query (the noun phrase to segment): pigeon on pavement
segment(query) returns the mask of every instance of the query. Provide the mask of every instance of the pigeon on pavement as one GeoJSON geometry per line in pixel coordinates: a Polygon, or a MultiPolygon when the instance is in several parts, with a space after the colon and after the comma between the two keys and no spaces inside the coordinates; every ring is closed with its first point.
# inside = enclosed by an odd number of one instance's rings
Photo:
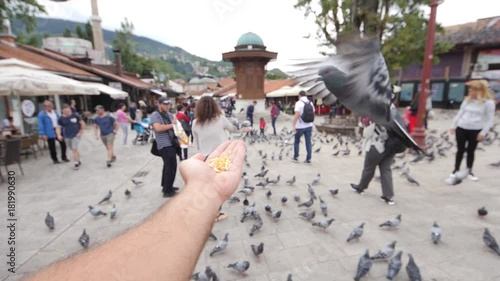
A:
{"type": "Polygon", "coordinates": [[[228,233],[226,233],[224,237],[210,252],[209,256],[212,257],[214,254],[219,253],[225,250],[228,244],[228,233]]]}
{"type": "Polygon", "coordinates": [[[214,240],[218,240],[218,238],[212,233],[214,232],[210,232],[209,237],[213,239],[214,240]]]}
{"type": "Polygon", "coordinates": [[[249,236],[252,236],[258,231],[262,228],[263,224],[263,222],[261,218],[259,217],[255,222],[250,231],[249,236]]]}
{"type": "Polygon", "coordinates": [[[487,209],[485,207],[481,207],[478,211],[477,210],[478,214],[481,218],[485,217],[488,213],[487,209]]]}
{"type": "Polygon", "coordinates": [[[294,175],[292,179],[287,181],[286,183],[290,185],[294,185],[295,181],[296,181],[296,177],[294,175]]]}
{"type": "Polygon", "coordinates": [[[338,195],[339,191],[339,189],[329,189],[330,194],[333,196],[334,196],[338,195]]]}
{"type": "Polygon", "coordinates": [[[131,180],[135,186],[139,186],[143,184],[143,182],[139,180],[132,178],[131,180]]]}
{"type": "Polygon", "coordinates": [[[240,198],[236,196],[231,196],[229,200],[229,203],[236,203],[240,202],[240,198]]]}
{"type": "Polygon", "coordinates": [[[312,186],[308,184],[308,188],[307,190],[310,195],[311,198],[316,199],[317,199],[317,197],[314,190],[312,186]]]}
{"type": "Polygon", "coordinates": [[[391,229],[396,227],[400,225],[401,221],[401,214],[398,215],[398,216],[387,221],[379,225],[379,227],[387,227],[391,228],[391,229]]]}
{"type": "Polygon", "coordinates": [[[393,241],[393,242],[385,247],[373,256],[370,258],[373,260],[385,260],[391,257],[394,253],[395,249],[396,241],[393,241]]]}
{"type": "Polygon", "coordinates": [[[115,204],[113,204],[113,206],[110,211],[110,219],[114,219],[116,216],[117,210],[115,204]]]}
{"type": "Polygon", "coordinates": [[[421,276],[420,271],[414,260],[412,255],[410,254],[408,254],[409,257],[409,261],[406,267],[406,270],[410,281],[422,281],[422,277],[421,276]]]}
{"type": "Polygon", "coordinates": [[[250,266],[250,263],[247,261],[239,261],[232,264],[230,264],[226,267],[231,268],[235,270],[239,272],[238,273],[242,274],[248,270],[250,266]]]}
{"type": "Polygon", "coordinates": [[[364,231],[364,227],[365,223],[363,222],[358,226],[354,228],[350,235],[347,239],[347,242],[349,242],[355,239],[358,240],[363,235],[364,231]]]}
{"type": "Polygon", "coordinates": [[[319,197],[320,203],[320,208],[324,216],[327,217],[328,215],[327,205],[326,204],[324,200],[323,201],[321,197],[319,197]]]}
{"type": "Polygon", "coordinates": [[[191,279],[197,281],[208,281],[212,280],[214,273],[210,267],[208,265],[205,270],[206,271],[198,272],[192,275],[191,279]]]}
{"type": "Polygon", "coordinates": [[[361,279],[362,278],[367,275],[372,266],[373,263],[369,256],[369,253],[368,248],[365,252],[365,253],[359,260],[356,275],[354,278],[354,281],[360,281],[361,279]]]}
{"type": "Polygon", "coordinates": [[[257,246],[252,244],[251,246],[252,252],[253,252],[255,256],[259,256],[264,250],[264,243],[261,242],[258,246],[257,244],[257,246]]]}
{"type": "Polygon", "coordinates": [[[314,177],[311,185],[314,185],[312,186],[319,184],[320,180],[321,180],[321,176],[319,172],[317,175],[317,176],[314,177]]]}
{"type": "Polygon", "coordinates": [[[439,242],[442,236],[442,230],[437,223],[438,222],[434,222],[434,223],[431,230],[431,236],[433,243],[437,245],[439,242]]]}
{"type": "Polygon", "coordinates": [[[314,202],[313,198],[311,197],[309,200],[302,203],[297,206],[300,207],[306,207],[308,208],[312,206],[314,202]]]}
{"type": "Polygon", "coordinates": [[[284,204],[288,201],[286,200],[288,200],[286,196],[283,196],[281,199],[281,203],[284,204]]]}
{"type": "Polygon", "coordinates": [[[127,189],[126,189],[124,193],[125,195],[126,196],[128,197],[126,198],[130,198],[131,196],[131,191],[127,189]]]}
{"type": "Polygon", "coordinates": [[[294,195],[294,198],[295,202],[298,202],[296,203],[300,202],[300,196],[298,195],[294,195]]]}
{"type": "Polygon", "coordinates": [[[48,211],[45,219],[45,223],[47,227],[51,230],[54,230],[55,226],[55,222],[53,217],[51,216],[49,212],[48,211]]]}
{"type": "Polygon", "coordinates": [[[315,211],[313,210],[314,211],[304,212],[300,213],[299,215],[305,219],[309,221],[313,219],[315,216],[315,211]]]}
{"type": "Polygon", "coordinates": [[[489,231],[488,227],[487,229],[486,227],[483,236],[483,240],[486,245],[498,255],[500,256],[500,250],[499,246],[496,241],[496,240],[489,231]]]}
{"type": "Polygon", "coordinates": [[[271,190],[268,190],[266,194],[267,199],[271,199],[270,198],[272,194],[271,190]]]}
{"type": "Polygon", "coordinates": [[[320,222],[314,222],[313,221],[312,226],[316,226],[321,228],[324,229],[328,228],[335,219],[331,218],[331,219],[319,221],[320,222]]]}
{"type": "Polygon", "coordinates": [[[104,212],[102,212],[99,208],[95,207],[89,206],[88,205],[89,211],[94,217],[97,217],[103,215],[101,216],[105,216],[108,214],[104,212]]]}
{"type": "Polygon", "coordinates": [[[388,271],[386,278],[389,280],[393,280],[394,278],[399,272],[402,266],[402,260],[401,262],[402,253],[404,252],[400,251],[393,257],[392,257],[390,261],[389,260],[388,271]]]}
{"type": "Polygon", "coordinates": [[[110,200],[112,196],[112,192],[110,189],[107,194],[98,204],[98,205],[102,203],[106,202],[110,200]]]}
{"type": "Polygon", "coordinates": [[[83,232],[79,238],[79,242],[84,249],[88,248],[90,240],[89,235],[87,234],[85,229],[84,228],[83,232]]]}
{"type": "Polygon", "coordinates": [[[287,277],[287,280],[285,281],[294,281],[292,279],[292,275],[290,272],[287,277]]]}

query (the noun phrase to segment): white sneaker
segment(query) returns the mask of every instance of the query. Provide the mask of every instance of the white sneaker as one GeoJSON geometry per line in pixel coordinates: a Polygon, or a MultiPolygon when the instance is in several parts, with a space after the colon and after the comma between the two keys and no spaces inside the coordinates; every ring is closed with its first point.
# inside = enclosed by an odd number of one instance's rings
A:
{"type": "Polygon", "coordinates": [[[456,178],[456,172],[454,172],[450,174],[449,177],[450,178],[456,178]]]}
{"type": "Polygon", "coordinates": [[[474,173],[469,173],[469,175],[467,176],[469,180],[473,181],[477,181],[480,179],[473,174],[474,173]]]}

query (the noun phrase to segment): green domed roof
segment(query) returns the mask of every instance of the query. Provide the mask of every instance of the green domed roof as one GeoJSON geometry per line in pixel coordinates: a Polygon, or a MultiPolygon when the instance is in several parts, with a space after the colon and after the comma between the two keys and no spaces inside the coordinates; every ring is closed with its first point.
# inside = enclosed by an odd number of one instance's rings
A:
{"type": "Polygon", "coordinates": [[[263,40],[256,34],[251,32],[249,32],[244,34],[238,39],[237,46],[248,45],[264,46],[263,40]]]}

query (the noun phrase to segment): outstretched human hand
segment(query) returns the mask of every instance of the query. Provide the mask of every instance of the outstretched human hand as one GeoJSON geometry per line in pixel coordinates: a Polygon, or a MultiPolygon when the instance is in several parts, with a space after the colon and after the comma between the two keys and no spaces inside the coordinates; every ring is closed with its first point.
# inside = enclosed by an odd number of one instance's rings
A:
{"type": "Polygon", "coordinates": [[[213,152],[209,156],[206,160],[204,154],[197,154],[189,159],[182,162],[180,166],[180,172],[187,188],[210,188],[216,191],[221,200],[224,201],[232,195],[236,189],[241,179],[241,177],[246,149],[244,142],[240,141],[227,141],[221,145],[213,152]],[[231,161],[228,171],[223,171],[217,174],[209,165],[210,160],[222,156],[228,156],[231,161]]]}

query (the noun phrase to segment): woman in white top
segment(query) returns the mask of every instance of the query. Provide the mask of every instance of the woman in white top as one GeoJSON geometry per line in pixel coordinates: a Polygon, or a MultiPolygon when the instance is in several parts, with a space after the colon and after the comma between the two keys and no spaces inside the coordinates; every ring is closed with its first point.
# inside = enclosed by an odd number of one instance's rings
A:
{"type": "MultiPolygon", "coordinates": [[[[207,156],[215,150],[218,146],[227,141],[229,137],[226,131],[231,132],[237,132],[238,130],[235,126],[228,121],[226,117],[222,115],[222,112],[217,102],[212,97],[204,96],[196,103],[195,112],[195,118],[192,124],[192,132],[195,144],[199,152],[207,156]]],[[[227,218],[226,214],[219,212],[219,214],[215,220],[216,222],[227,218]]]]}
{"type": "Polygon", "coordinates": [[[457,152],[455,162],[455,167],[450,177],[455,177],[460,168],[464,152],[466,151],[466,142],[467,144],[467,164],[468,178],[476,182],[478,179],[472,172],[474,157],[474,153],[478,143],[484,140],[486,135],[492,126],[494,118],[495,104],[493,100],[493,96],[489,89],[489,85],[487,81],[483,80],[474,80],[467,83],[468,88],[468,95],[462,104],[459,111],[453,120],[450,130],[451,134],[456,134],[457,152]]]}
{"type": "Polygon", "coordinates": [[[221,144],[228,140],[229,137],[227,132],[233,133],[239,131],[226,117],[222,115],[222,111],[216,101],[211,97],[205,96],[198,101],[195,108],[195,118],[192,124],[192,131],[194,142],[199,152],[207,156],[221,144]]]}

